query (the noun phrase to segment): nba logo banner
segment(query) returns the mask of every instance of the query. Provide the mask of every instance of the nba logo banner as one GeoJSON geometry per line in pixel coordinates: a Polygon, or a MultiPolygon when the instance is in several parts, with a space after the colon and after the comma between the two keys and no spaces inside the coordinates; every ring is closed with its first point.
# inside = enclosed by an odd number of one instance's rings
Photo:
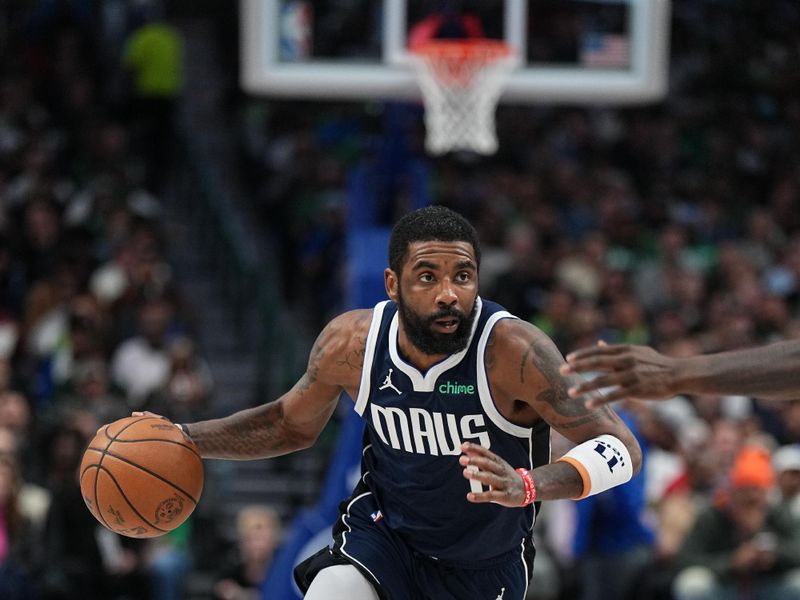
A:
{"type": "Polygon", "coordinates": [[[378,523],[383,517],[382,513],[379,509],[378,511],[371,513],[371,517],[374,523],[378,523]]]}

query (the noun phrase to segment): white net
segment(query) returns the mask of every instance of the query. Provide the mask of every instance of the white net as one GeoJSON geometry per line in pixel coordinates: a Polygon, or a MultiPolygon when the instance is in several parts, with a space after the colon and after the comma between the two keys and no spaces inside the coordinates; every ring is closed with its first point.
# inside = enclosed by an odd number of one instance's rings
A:
{"type": "Polygon", "coordinates": [[[462,40],[458,41],[433,41],[413,49],[411,55],[424,100],[426,132],[426,150],[432,154],[442,154],[449,151],[465,150],[483,154],[491,154],[497,151],[498,144],[495,129],[495,110],[503,85],[518,62],[507,45],[495,40],[462,40]]]}

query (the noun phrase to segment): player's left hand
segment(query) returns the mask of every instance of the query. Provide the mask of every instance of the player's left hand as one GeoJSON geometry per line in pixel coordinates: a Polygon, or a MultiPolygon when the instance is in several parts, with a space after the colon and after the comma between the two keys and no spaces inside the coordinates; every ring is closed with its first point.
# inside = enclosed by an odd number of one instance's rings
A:
{"type": "Polygon", "coordinates": [[[467,500],[474,503],[480,503],[493,502],[508,507],[520,507],[525,499],[525,488],[520,474],[501,457],[480,445],[468,442],[461,445],[462,454],[459,458],[460,464],[465,467],[463,473],[465,478],[478,481],[485,486],[489,486],[489,491],[478,493],[471,492],[467,494],[467,500]]]}

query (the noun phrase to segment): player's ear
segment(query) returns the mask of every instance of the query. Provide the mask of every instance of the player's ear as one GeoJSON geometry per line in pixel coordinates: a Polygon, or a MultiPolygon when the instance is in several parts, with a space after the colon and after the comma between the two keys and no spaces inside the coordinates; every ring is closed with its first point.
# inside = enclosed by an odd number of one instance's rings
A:
{"type": "Polygon", "coordinates": [[[384,271],[385,287],[387,295],[392,301],[397,302],[398,298],[398,285],[399,283],[398,276],[391,268],[386,268],[384,271]]]}

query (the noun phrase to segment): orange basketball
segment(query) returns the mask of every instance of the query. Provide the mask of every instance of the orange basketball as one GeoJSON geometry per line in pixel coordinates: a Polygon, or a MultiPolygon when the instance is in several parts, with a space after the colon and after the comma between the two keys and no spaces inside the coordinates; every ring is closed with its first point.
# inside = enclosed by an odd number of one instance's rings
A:
{"type": "Polygon", "coordinates": [[[125,536],[143,538],[160,536],[177,527],[187,519],[195,509],[203,488],[204,476],[202,461],[196,445],[173,424],[161,418],[149,416],[137,416],[124,418],[103,426],[89,444],[84,454],[80,468],[80,484],[84,501],[91,512],[105,527],[125,536]]]}

